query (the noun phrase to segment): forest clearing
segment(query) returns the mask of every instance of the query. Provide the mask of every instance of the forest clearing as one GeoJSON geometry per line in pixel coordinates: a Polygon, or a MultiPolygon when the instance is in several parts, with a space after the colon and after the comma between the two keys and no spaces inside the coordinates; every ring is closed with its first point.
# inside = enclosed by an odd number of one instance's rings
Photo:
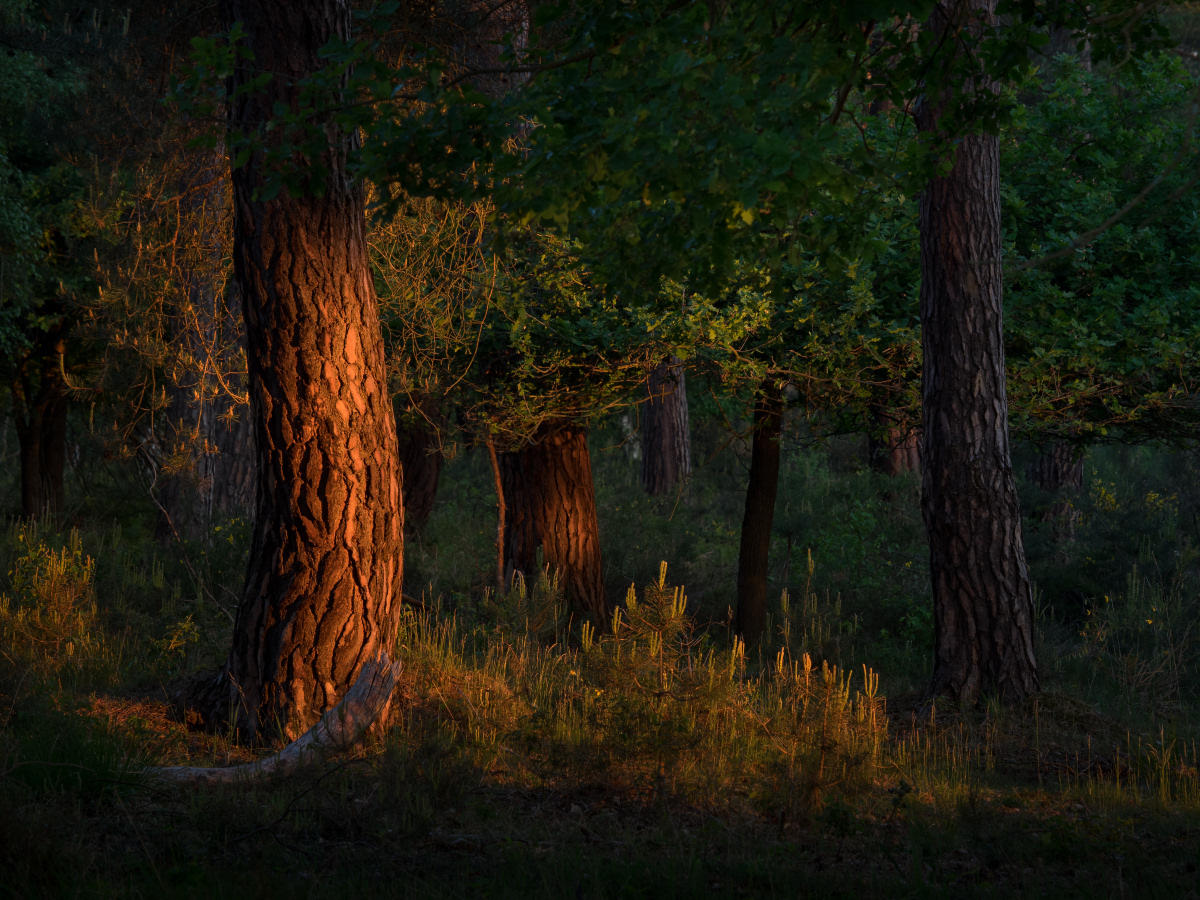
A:
{"type": "Polygon", "coordinates": [[[1200,877],[1200,530],[1200,6],[1183,0],[905,0],[646,2],[247,0],[119,5],[14,0],[0,24],[0,529],[0,897],[735,897],[1196,897],[1200,877]]]}

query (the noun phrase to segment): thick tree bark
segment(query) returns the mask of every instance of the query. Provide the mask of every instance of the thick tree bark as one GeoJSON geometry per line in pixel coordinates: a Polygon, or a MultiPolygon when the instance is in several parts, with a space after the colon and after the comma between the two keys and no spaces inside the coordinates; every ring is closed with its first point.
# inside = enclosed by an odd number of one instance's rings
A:
{"type": "Polygon", "coordinates": [[[422,529],[428,521],[435,501],[444,459],[438,437],[431,422],[436,421],[439,414],[435,404],[429,401],[422,401],[407,419],[398,418],[398,442],[404,486],[404,509],[406,533],[411,534],[422,529]]]}
{"type": "Polygon", "coordinates": [[[641,442],[642,456],[641,479],[644,489],[652,496],[660,496],[670,492],[691,473],[690,444],[688,422],[688,409],[684,370],[678,358],[672,357],[663,361],[652,371],[647,383],[649,400],[643,405],[641,423],[641,442]]]}
{"type": "MultiPolygon", "coordinates": [[[[321,196],[260,196],[266,177],[262,152],[253,153],[245,166],[233,170],[235,276],[244,304],[251,411],[258,467],[256,518],[247,575],[229,656],[220,677],[193,696],[212,726],[234,723],[242,737],[297,737],[340,700],[366,662],[393,648],[400,604],[403,552],[401,476],[392,405],[387,392],[383,346],[366,243],[363,191],[347,176],[345,152],[353,138],[328,126],[330,149],[320,162],[328,174],[321,196]]],[[[231,96],[230,122],[233,132],[257,134],[277,103],[287,110],[296,100],[296,82],[318,69],[318,50],[333,37],[349,38],[351,6],[344,0],[222,0],[224,24],[242,23],[252,60],[241,60],[229,87],[235,91],[265,71],[273,76],[265,88],[231,96]]]]}
{"type": "Polygon", "coordinates": [[[593,482],[585,427],[552,422],[539,428],[532,443],[517,452],[498,455],[506,509],[505,570],[507,584],[518,571],[528,580],[536,575],[536,549],[541,546],[545,566],[558,571],[567,598],[580,610],[590,614],[600,628],[607,626],[610,609],[605,592],[593,482]]]}
{"type": "Polygon", "coordinates": [[[736,630],[747,644],[757,643],[766,627],[769,553],[780,468],[783,405],[779,384],[768,378],[759,387],[755,405],[750,472],[740,541],[737,586],[736,630]]]}
{"type": "MultiPolygon", "coordinates": [[[[929,692],[971,704],[990,691],[1011,702],[1037,692],[1038,680],[1033,648],[1033,606],[1021,535],[1021,514],[1010,461],[1002,316],[1001,245],[998,138],[975,133],[955,144],[952,171],[929,182],[920,202],[923,381],[922,509],[929,541],[935,618],[935,666],[929,692]]],[[[940,4],[935,10],[930,25],[953,41],[956,32],[993,15],[995,0],[973,0],[940,4]]],[[[939,98],[930,97],[918,112],[918,126],[926,132],[938,130],[939,98]]]]}
{"type": "Polygon", "coordinates": [[[63,509],[66,447],[67,392],[62,372],[65,343],[64,327],[60,325],[49,330],[18,366],[11,386],[19,448],[21,475],[21,516],[27,520],[46,515],[57,515],[63,509]]]}

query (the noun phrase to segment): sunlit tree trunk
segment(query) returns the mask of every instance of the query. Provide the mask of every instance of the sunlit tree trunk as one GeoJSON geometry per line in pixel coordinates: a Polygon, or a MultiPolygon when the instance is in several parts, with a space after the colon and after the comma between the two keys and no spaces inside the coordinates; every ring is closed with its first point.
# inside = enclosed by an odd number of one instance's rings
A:
{"type": "Polygon", "coordinates": [[[604,586],[597,514],[586,429],[575,425],[552,423],[539,427],[532,442],[517,453],[501,453],[500,466],[506,506],[506,573],[509,580],[518,571],[528,579],[536,574],[536,549],[541,547],[544,565],[558,572],[567,597],[579,609],[590,614],[601,628],[606,624],[610,611],[604,586]]]}
{"type": "MultiPolygon", "coordinates": [[[[400,605],[403,540],[400,469],[394,418],[387,388],[381,332],[366,244],[363,193],[346,172],[346,152],[353,138],[327,126],[331,147],[320,162],[329,173],[321,196],[261,196],[266,176],[261,152],[233,172],[235,276],[244,304],[251,410],[258,467],[255,525],[246,579],[228,659],[218,679],[193,695],[212,725],[235,724],[243,737],[297,737],[345,695],[365,661],[393,648],[400,605]]],[[[318,68],[318,50],[334,37],[349,37],[351,5],[345,0],[222,0],[224,24],[242,23],[252,60],[241,60],[231,81],[230,122],[232,132],[257,133],[276,106],[290,109],[296,100],[295,82],[318,68]],[[265,88],[236,93],[261,73],[273,74],[265,88]]]]}
{"type": "MultiPolygon", "coordinates": [[[[1033,607],[1021,533],[1021,514],[1010,461],[1002,316],[1001,245],[998,138],[974,133],[953,144],[954,164],[949,174],[931,180],[920,200],[923,384],[922,509],[929,541],[935,617],[935,666],[929,693],[970,703],[991,692],[1013,702],[1038,691],[1038,680],[1033,648],[1033,607]]],[[[995,0],[938,4],[931,20],[931,30],[953,41],[958,32],[993,17],[995,0]]],[[[919,127],[928,133],[938,131],[941,98],[928,96],[917,114],[919,127]]]]}
{"type": "Polygon", "coordinates": [[[769,552],[780,470],[783,403],[779,385],[772,379],[765,379],[758,389],[754,413],[750,470],[740,542],[737,587],[736,631],[750,645],[760,640],[766,625],[769,552]]]}
{"type": "Polygon", "coordinates": [[[674,490],[681,481],[690,475],[691,465],[685,373],[677,357],[663,360],[652,372],[646,384],[650,399],[643,405],[641,415],[642,485],[650,496],[660,496],[674,490]]]}

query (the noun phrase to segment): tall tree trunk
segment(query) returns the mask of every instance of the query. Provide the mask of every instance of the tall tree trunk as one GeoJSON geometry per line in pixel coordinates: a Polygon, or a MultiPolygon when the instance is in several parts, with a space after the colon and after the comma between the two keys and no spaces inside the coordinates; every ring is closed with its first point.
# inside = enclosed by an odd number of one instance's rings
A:
{"type": "Polygon", "coordinates": [[[736,630],[747,644],[757,643],[766,627],[769,552],[780,469],[783,404],[779,385],[773,379],[765,379],[758,389],[754,413],[750,472],[740,541],[737,586],[736,630]]]}
{"type": "MultiPolygon", "coordinates": [[[[298,737],[347,692],[364,663],[393,648],[399,611],[403,556],[403,512],[395,423],[388,393],[382,339],[365,236],[364,194],[347,173],[345,151],[354,138],[327,125],[331,145],[320,161],[328,174],[321,196],[292,196],[285,190],[273,199],[263,199],[266,171],[261,151],[233,171],[235,276],[244,304],[251,411],[258,465],[255,529],[230,654],[220,677],[192,696],[213,726],[233,722],[243,737],[298,737]]],[[[349,39],[351,6],[348,0],[221,0],[225,27],[241,22],[252,59],[240,60],[230,83],[230,126],[235,133],[259,134],[275,104],[291,110],[299,92],[295,82],[319,68],[318,50],[332,38],[349,39]],[[264,89],[249,87],[259,73],[273,74],[264,89]]]]}
{"type": "Polygon", "coordinates": [[[604,587],[598,523],[586,428],[552,422],[539,428],[532,443],[518,451],[498,455],[506,509],[505,567],[508,584],[517,571],[528,579],[536,575],[536,549],[541,546],[544,565],[558,572],[568,599],[577,607],[592,616],[600,628],[606,627],[610,611],[604,587]]]}
{"type": "Polygon", "coordinates": [[[404,508],[406,533],[411,534],[423,528],[429,519],[436,496],[444,459],[434,424],[440,415],[435,402],[423,400],[414,405],[410,415],[397,417],[399,453],[404,482],[404,508]]]}
{"type": "Polygon", "coordinates": [[[644,404],[641,418],[642,485],[650,496],[660,496],[673,490],[691,471],[690,444],[688,424],[688,409],[684,370],[678,358],[672,357],[664,360],[651,372],[647,384],[650,399],[644,404]]]}
{"type": "MultiPolygon", "coordinates": [[[[935,667],[929,691],[970,704],[992,690],[1012,702],[1038,691],[1038,680],[1033,648],[1033,606],[1022,541],[1020,509],[1010,461],[1002,316],[1001,243],[998,138],[972,133],[953,146],[954,164],[947,176],[933,178],[921,196],[920,211],[923,384],[922,509],[929,541],[935,620],[935,667]]],[[[938,4],[930,22],[935,31],[952,39],[959,30],[993,18],[995,0],[938,4]]],[[[941,98],[928,96],[917,114],[922,131],[937,132],[941,98]]]]}
{"type": "Polygon", "coordinates": [[[18,437],[21,474],[21,516],[28,520],[44,515],[57,515],[63,509],[66,442],[67,393],[62,373],[65,345],[65,327],[60,324],[48,330],[35,347],[19,363],[10,387],[13,400],[15,425],[18,437]]]}

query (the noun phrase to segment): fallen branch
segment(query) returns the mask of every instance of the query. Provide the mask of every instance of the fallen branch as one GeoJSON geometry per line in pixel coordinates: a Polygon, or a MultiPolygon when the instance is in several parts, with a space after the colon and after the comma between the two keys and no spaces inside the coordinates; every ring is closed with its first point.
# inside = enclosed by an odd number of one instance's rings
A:
{"type": "Polygon", "coordinates": [[[148,775],[179,784],[200,785],[252,780],[292,769],[304,761],[306,755],[321,749],[330,750],[345,749],[357,743],[366,731],[380,716],[389,702],[402,666],[400,662],[392,662],[385,651],[377,660],[367,661],[356,680],[339,704],[326,712],[310,730],[272,756],[249,763],[230,767],[162,766],[145,770],[148,775]]]}

